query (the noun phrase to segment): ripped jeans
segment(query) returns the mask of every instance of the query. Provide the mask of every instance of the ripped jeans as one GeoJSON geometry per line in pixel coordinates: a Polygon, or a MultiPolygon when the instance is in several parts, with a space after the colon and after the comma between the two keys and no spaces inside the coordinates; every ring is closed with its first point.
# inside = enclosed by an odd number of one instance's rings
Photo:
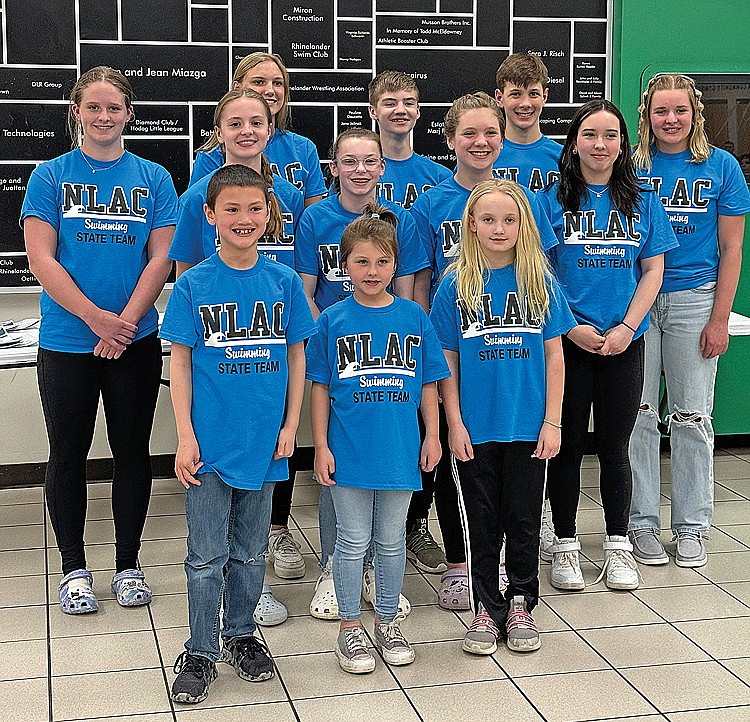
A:
{"type": "Polygon", "coordinates": [[[230,487],[214,472],[199,474],[200,486],[191,486],[186,493],[187,540],[188,552],[185,562],[188,594],[190,637],[184,646],[188,652],[217,661],[220,653],[219,632],[224,640],[252,635],[256,626],[252,617],[263,587],[274,484],[266,481],[260,490],[243,490],[230,487]]]}
{"type": "Polygon", "coordinates": [[[691,529],[707,532],[710,526],[713,508],[713,453],[714,435],[711,417],[713,407],[714,387],[718,358],[704,359],[699,344],[701,332],[708,321],[713,307],[716,283],[712,282],[696,288],[659,294],[650,312],[650,325],[645,337],[644,389],[641,407],[631,439],[629,449],[633,478],[633,488],[629,529],[660,528],[660,433],[657,427],[659,399],[660,374],[663,368],[666,383],[671,449],[671,530],[691,529]]]}

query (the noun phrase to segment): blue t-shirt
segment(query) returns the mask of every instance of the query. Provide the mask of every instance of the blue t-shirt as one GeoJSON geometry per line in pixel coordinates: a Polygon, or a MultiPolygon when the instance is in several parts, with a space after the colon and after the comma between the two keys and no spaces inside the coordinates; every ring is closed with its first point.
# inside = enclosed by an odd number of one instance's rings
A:
{"type": "Polygon", "coordinates": [[[335,460],[334,480],[340,485],[368,489],[421,490],[420,463],[420,439],[417,417],[423,385],[450,376],[440,344],[428,317],[417,303],[396,297],[387,307],[375,308],[362,306],[351,296],[323,311],[318,320],[318,332],[307,345],[307,378],[328,386],[331,403],[327,442],[335,460]]]}
{"type": "MultiPolygon", "coordinates": [[[[341,204],[338,195],[332,195],[305,209],[298,226],[295,248],[295,265],[297,272],[317,276],[317,283],[314,299],[318,308],[322,310],[352,294],[354,289],[349,277],[340,266],[340,240],[346,227],[361,215],[345,209],[341,204]]],[[[410,275],[430,265],[423,247],[420,243],[410,213],[394,203],[381,201],[382,205],[395,213],[397,217],[396,231],[399,249],[396,277],[410,275]]]]}
{"type": "Polygon", "coordinates": [[[545,135],[536,141],[528,144],[519,144],[505,139],[498,158],[494,164],[493,173],[496,178],[502,178],[516,182],[534,192],[542,189],[559,179],[559,170],[558,161],[562,150],[562,146],[545,135]]]}
{"type": "MultiPolygon", "coordinates": [[[[180,197],[177,224],[169,252],[169,258],[181,262],[195,264],[214,254],[220,248],[220,240],[215,226],[211,225],[206,218],[203,208],[205,201],[209,182],[218,169],[214,169],[187,189],[180,197]]],[[[294,246],[297,224],[304,208],[304,200],[296,188],[282,178],[275,177],[273,187],[273,191],[280,204],[284,223],[284,238],[264,237],[257,247],[258,252],[294,269],[294,246]]]]}
{"type": "Polygon", "coordinates": [[[180,276],[173,287],[159,336],[192,349],[192,423],[204,464],[198,473],[215,471],[230,487],[259,490],[263,482],[288,479],[287,459],[273,460],[280,428],[283,424],[288,381],[287,346],[299,342],[316,332],[299,277],[290,269],[261,255],[253,268],[246,270],[232,269],[215,254],[180,276]]]}
{"type": "MultiPolygon", "coordinates": [[[[589,192],[577,214],[563,210],[557,198],[558,183],[538,194],[540,203],[546,208],[560,243],[547,253],[578,324],[589,324],[602,333],[623,321],[641,275],[640,259],[658,255],[678,245],[665,212],[655,193],[645,189],[640,195],[640,207],[630,219],[615,208],[605,186],[589,186],[599,192],[603,191],[601,198],[589,192]]],[[[636,330],[633,338],[637,338],[648,329],[649,319],[647,314],[636,330]]]]}
{"type": "Polygon", "coordinates": [[[546,367],[543,341],[562,335],[576,325],[559,285],[553,279],[548,287],[550,294],[549,315],[543,320],[525,318],[516,280],[515,264],[489,271],[480,310],[468,312],[459,305],[453,270],[441,282],[432,305],[430,316],[443,347],[459,354],[460,368],[459,395],[462,418],[473,444],[490,442],[537,441],[546,411],[546,367]]]}
{"type": "MultiPolygon", "coordinates": [[[[276,130],[269,140],[264,153],[274,172],[301,191],[305,199],[326,194],[328,190],[324,180],[316,147],[308,138],[290,131],[282,131],[276,130]]],[[[218,147],[209,152],[198,151],[194,162],[189,184],[192,185],[208,173],[226,164],[222,149],[218,147]]]]}
{"type": "Polygon", "coordinates": [[[391,201],[408,210],[412,205],[418,196],[452,176],[452,172],[447,168],[424,156],[414,153],[408,159],[402,160],[385,159],[385,171],[377,187],[378,196],[385,200],[391,201]]]}
{"type": "Polygon", "coordinates": [[[652,185],[665,208],[680,246],[665,253],[664,279],[661,291],[668,292],[695,288],[718,278],[719,253],[718,236],[718,215],[735,216],[750,212],[750,194],[738,162],[731,154],[721,149],[713,148],[710,157],[700,164],[690,163],[690,150],[674,154],[657,152],[653,157],[652,171],[638,171],[640,175],[652,185]]]}
{"type": "MultiPolygon", "coordinates": [[[[174,225],[177,217],[177,197],[170,175],[162,166],[126,152],[118,162],[99,162],[92,158],[84,159],[81,150],[77,149],[38,166],[30,176],[20,218],[36,217],[52,226],[57,233],[56,258],[84,295],[98,307],[119,315],[126,306],[148,262],[148,238],[153,229],[174,225]]],[[[91,353],[100,340],[81,319],[63,308],[44,290],[41,296],[40,348],[62,352],[91,353]]],[[[138,322],[137,340],[156,331],[158,320],[157,310],[152,306],[138,322]]]]}
{"type": "MultiPolygon", "coordinates": [[[[440,280],[449,264],[458,259],[462,228],[462,217],[471,191],[461,186],[452,176],[420,196],[410,210],[420,237],[431,263],[432,271],[431,296],[434,295],[440,280]]],[[[547,250],[557,243],[557,239],[545,213],[541,208],[534,193],[523,187],[539,230],[543,249],[547,250]]]]}

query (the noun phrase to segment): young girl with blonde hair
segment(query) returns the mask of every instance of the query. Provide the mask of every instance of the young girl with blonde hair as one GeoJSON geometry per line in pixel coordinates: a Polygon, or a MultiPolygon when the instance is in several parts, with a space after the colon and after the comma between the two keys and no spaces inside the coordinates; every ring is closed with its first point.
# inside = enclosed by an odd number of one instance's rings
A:
{"type": "Polygon", "coordinates": [[[531,208],[523,188],[511,181],[491,180],[480,182],[470,194],[463,216],[459,258],[449,266],[434,299],[431,316],[453,376],[439,382],[447,419],[471,581],[469,598],[476,615],[464,639],[463,650],[476,654],[493,654],[499,637],[505,637],[510,650],[522,652],[537,650],[541,643],[531,612],[538,600],[538,547],[546,461],[559,451],[564,368],[560,336],[576,324],[547,263],[531,208]],[[502,594],[498,572],[503,536],[506,544],[507,589],[502,594]]]}

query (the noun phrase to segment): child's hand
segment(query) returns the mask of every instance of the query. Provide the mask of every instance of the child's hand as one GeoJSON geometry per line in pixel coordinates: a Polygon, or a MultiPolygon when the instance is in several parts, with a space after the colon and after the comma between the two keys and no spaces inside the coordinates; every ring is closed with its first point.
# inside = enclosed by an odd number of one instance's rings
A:
{"type": "Polygon", "coordinates": [[[597,329],[590,325],[580,324],[571,329],[566,336],[577,345],[588,352],[594,353],[598,353],[605,341],[604,337],[597,329]]]}
{"type": "Polygon", "coordinates": [[[533,456],[539,459],[544,460],[554,457],[559,453],[561,442],[561,430],[547,423],[543,423],[538,439],[538,443],[533,456]]]}
{"type": "Polygon", "coordinates": [[[442,456],[442,450],[438,435],[430,435],[425,437],[422,447],[420,457],[420,467],[423,471],[428,473],[434,470],[442,456]]]}
{"type": "Polygon", "coordinates": [[[186,490],[192,484],[198,486],[202,483],[194,476],[203,465],[200,459],[200,450],[197,442],[194,438],[188,441],[179,441],[175,459],[175,470],[177,478],[186,490]]]}
{"type": "Polygon", "coordinates": [[[598,352],[600,355],[614,355],[619,354],[626,350],[634,337],[634,333],[622,323],[605,331],[604,336],[604,342],[598,352]]]}
{"type": "Polygon", "coordinates": [[[316,448],[314,462],[314,471],[318,484],[329,486],[335,485],[335,481],[332,477],[335,471],[335,461],[329,447],[323,448],[316,448]]]}
{"type": "Polygon", "coordinates": [[[472,446],[468,432],[463,423],[449,427],[449,449],[459,461],[467,461],[474,458],[472,446]]]}
{"type": "Polygon", "coordinates": [[[273,458],[276,460],[283,458],[287,458],[292,456],[294,449],[296,432],[284,426],[280,430],[277,442],[277,447],[273,458]]]}

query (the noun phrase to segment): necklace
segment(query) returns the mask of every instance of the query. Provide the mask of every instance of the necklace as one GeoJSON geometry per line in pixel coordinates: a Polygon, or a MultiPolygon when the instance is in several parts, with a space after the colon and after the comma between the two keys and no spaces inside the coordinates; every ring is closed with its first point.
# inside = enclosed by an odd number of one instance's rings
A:
{"type": "Polygon", "coordinates": [[[609,188],[609,184],[605,185],[605,187],[600,191],[594,190],[588,183],[587,186],[588,191],[595,195],[598,198],[600,198],[606,193],[609,188]]]}
{"type": "Polygon", "coordinates": [[[115,161],[109,165],[106,166],[96,167],[91,164],[86,155],[79,146],[79,151],[82,157],[86,164],[91,169],[92,173],[100,172],[109,170],[113,168],[119,164],[124,158],[125,152],[123,151],[122,155],[115,161]]]}

